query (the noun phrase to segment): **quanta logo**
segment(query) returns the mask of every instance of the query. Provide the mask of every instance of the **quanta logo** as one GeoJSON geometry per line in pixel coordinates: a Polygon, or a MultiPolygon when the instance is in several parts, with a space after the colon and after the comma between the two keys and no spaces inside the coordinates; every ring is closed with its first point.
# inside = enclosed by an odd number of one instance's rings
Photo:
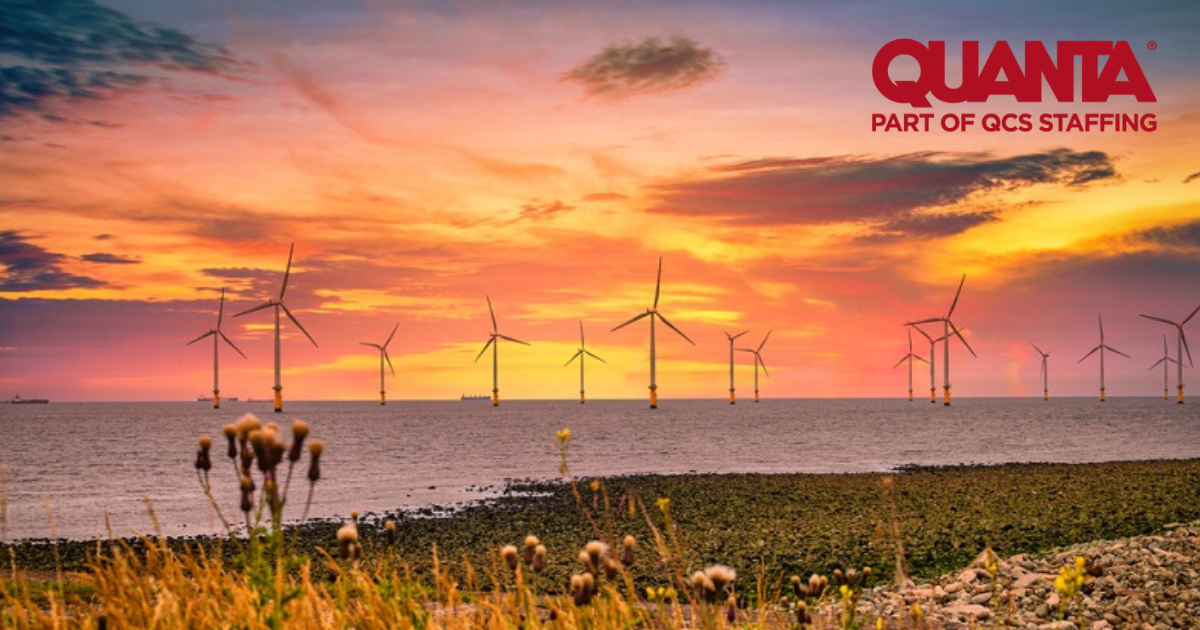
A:
{"type": "Polygon", "coordinates": [[[886,44],[878,52],[873,61],[873,78],[878,91],[889,100],[919,108],[931,107],[929,96],[946,103],[985,102],[993,95],[1013,95],[1018,102],[1041,102],[1043,78],[1059,102],[1075,102],[1075,57],[1081,58],[1081,102],[1106,102],[1112,95],[1132,95],[1140,102],[1157,102],[1155,95],[1127,41],[1058,41],[1054,58],[1041,41],[1024,41],[1025,65],[1023,70],[1007,41],[997,42],[980,71],[979,41],[963,41],[962,46],[962,81],[958,88],[946,86],[946,42],[930,41],[927,46],[911,39],[897,39],[886,44]],[[917,81],[893,81],[888,73],[892,61],[903,56],[913,57],[921,68],[917,81]],[[1100,57],[1108,57],[1101,69],[1100,57]],[[1118,80],[1123,70],[1126,80],[1118,80]],[[1002,71],[1006,79],[999,79],[1002,71]]]}

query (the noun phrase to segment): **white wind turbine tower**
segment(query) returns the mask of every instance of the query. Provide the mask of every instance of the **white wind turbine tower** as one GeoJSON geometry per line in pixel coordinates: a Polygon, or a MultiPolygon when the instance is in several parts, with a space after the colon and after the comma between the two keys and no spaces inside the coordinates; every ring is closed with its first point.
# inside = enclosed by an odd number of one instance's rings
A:
{"type": "Polygon", "coordinates": [[[526,342],[500,334],[498,331],[497,321],[490,300],[490,296],[486,296],[490,315],[493,326],[493,330],[487,342],[475,360],[476,363],[487,350],[490,345],[492,348],[492,370],[493,376],[492,403],[494,407],[499,406],[498,385],[498,350],[499,340],[501,339],[525,345],[532,345],[526,342]]]}
{"type": "Polygon", "coordinates": [[[396,374],[387,352],[387,348],[398,329],[398,322],[387,339],[382,345],[366,342],[360,342],[360,344],[377,349],[380,356],[380,405],[386,405],[385,376],[384,365],[385,360],[394,378],[396,374]]]}
{"type": "Polygon", "coordinates": [[[1164,370],[1164,400],[1169,400],[1169,364],[1177,362],[1176,360],[1170,357],[1167,345],[1167,340],[1165,335],[1163,336],[1164,355],[1148,369],[1152,370],[1160,364],[1163,364],[1164,370]]]}
{"type": "Polygon", "coordinates": [[[221,330],[221,326],[223,318],[223,306],[225,289],[221,288],[221,292],[218,319],[216,326],[187,344],[191,345],[209,336],[213,336],[213,409],[220,409],[219,380],[219,340],[223,340],[241,356],[246,357],[221,330]]]}
{"type": "Polygon", "coordinates": [[[1082,363],[1086,358],[1099,351],[1100,377],[1100,402],[1106,402],[1106,393],[1104,375],[1104,350],[1108,350],[1126,358],[1132,358],[1116,349],[1106,345],[1104,342],[1104,331],[1101,317],[1098,313],[1098,318],[1100,337],[1100,343],[1080,359],[1078,363],[1082,363]]]}
{"type": "Polygon", "coordinates": [[[1185,351],[1189,360],[1189,366],[1193,365],[1183,327],[1200,311],[1200,305],[1187,317],[1178,323],[1166,319],[1154,316],[1142,314],[1139,316],[1149,319],[1164,323],[1175,327],[1177,331],[1177,354],[1176,361],[1178,377],[1177,382],[1177,404],[1184,404],[1183,366],[1182,361],[1185,351]]]}
{"type": "Polygon", "coordinates": [[[579,323],[580,331],[580,346],[578,350],[564,366],[569,366],[577,357],[580,362],[580,403],[584,405],[586,401],[585,392],[585,370],[584,366],[585,360],[585,355],[593,358],[603,363],[607,363],[603,359],[586,349],[583,326],[581,319],[579,323]]]}
{"type": "Polygon", "coordinates": [[[729,396],[729,401],[731,405],[735,404],[736,400],[734,378],[734,340],[748,333],[748,330],[731,336],[727,331],[725,334],[729,342],[729,365],[730,373],[729,396]]]}
{"type": "Polygon", "coordinates": [[[1050,352],[1042,352],[1036,344],[1031,344],[1034,348],[1041,356],[1041,366],[1040,375],[1043,381],[1043,400],[1048,400],[1048,357],[1050,356],[1050,352]]]}
{"type": "Polygon", "coordinates": [[[930,347],[930,357],[928,361],[930,372],[930,403],[936,403],[935,358],[935,351],[936,343],[944,341],[944,337],[940,337],[935,339],[918,326],[909,324],[911,328],[916,330],[929,341],[930,347]]]}
{"type": "Polygon", "coordinates": [[[765,364],[761,356],[761,351],[767,342],[772,331],[770,330],[756,349],[751,349],[739,348],[738,351],[747,352],[754,354],[754,363],[755,367],[754,376],[754,402],[759,403],[759,392],[758,369],[761,366],[765,375],[769,377],[769,373],[765,364]]]}
{"type": "Polygon", "coordinates": [[[973,356],[978,357],[966,341],[959,330],[950,319],[955,309],[965,282],[965,274],[964,274],[952,303],[946,315],[942,317],[931,318],[909,323],[914,324],[941,322],[945,325],[943,339],[945,339],[943,364],[944,370],[944,405],[948,407],[951,403],[951,391],[949,362],[950,352],[950,338],[952,334],[958,338],[973,356]]]}
{"type": "MultiPolygon", "coordinates": [[[[908,332],[908,354],[903,357],[894,365],[893,369],[898,367],[906,361],[908,362],[908,401],[913,402],[913,373],[912,369],[913,365],[913,359],[924,362],[931,363],[923,358],[913,353],[911,326],[908,332]]],[[[931,344],[931,359],[932,357],[932,342],[931,344]]],[[[931,372],[931,382],[932,380],[932,370],[931,372]]]]}
{"type": "Polygon", "coordinates": [[[298,321],[283,302],[284,296],[288,287],[288,282],[294,250],[294,242],[289,249],[289,256],[285,274],[278,299],[270,299],[266,302],[258,306],[236,314],[234,318],[268,308],[274,308],[274,410],[277,414],[282,412],[281,356],[280,315],[281,310],[299,329],[310,341],[317,348],[317,344],[313,338],[298,321]]]}
{"type": "Polygon", "coordinates": [[[662,268],[662,257],[660,256],[654,301],[652,307],[622,324],[612,329],[613,332],[646,317],[650,317],[650,353],[649,357],[650,367],[650,379],[649,392],[651,409],[656,409],[658,401],[656,375],[656,352],[655,319],[660,320],[667,326],[694,346],[693,341],[667,320],[657,309],[660,295],[662,268]]]}

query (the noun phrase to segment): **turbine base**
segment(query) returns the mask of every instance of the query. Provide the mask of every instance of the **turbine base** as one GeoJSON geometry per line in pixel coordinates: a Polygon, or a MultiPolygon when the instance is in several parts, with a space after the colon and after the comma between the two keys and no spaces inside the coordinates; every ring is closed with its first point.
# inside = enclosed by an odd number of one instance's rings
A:
{"type": "Polygon", "coordinates": [[[1177,404],[1184,404],[1184,396],[1183,391],[1184,389],[1182,385],[1178,385],[1178,390],[1177,404]]]}
{"type": "Polygon", "coordinates": [[[651,385],[649,399],[650,397],[650,409],[657,409],[658,405],[657,387],[651,385]]]}
{"type": "Polygon", "coordinates": [[[499,407],[499,400],[498,389],[494,389],[492,392],[492,403],[493,407],[499,407]]]}
{"type": "Polygon", "coordinates": [[[951,400],[950,385],[945,385],[944,388],[944,395],[943,402],[944,406],[951,406],[951,400]]]}
{"type": "Polygon", "coordinates": [[[283,400],[282,397],[282,386],[277,386],[273,388],[274,392],[274,413],[282,413],[283,400]]]}
{"type": "Polygon", "coordinates": [[[1102,387],[1100,390],[1100,402],[1106,402],[1106,393],[1105,388],[1102,387]]]}
{"type": "Polygon", "coordinates": [[[908,401],[911,402],[914,400],[913,395],[913,390],[909,389],[911,390],[908,390],[908,401]]]}
{"type": "Polygon", "coordinates": [[[730,390],[729,403],[732,405],[736,404],[736,399],[735,390],[731,388],[730,390]]]}
{"type": "Polygon", "coordinates": [[[586,400],[585,393],[581,388],[580,393],[580,402],[581,404],[585,404],[586,400]]]}
{"type": "Polygon", "coordinates": [[[380,405],[382,406],[386,405],[386,395],[384,391],[380,391],[380,405]]]}
{"type": "Polygon", "coordinates": [[[219,390],[215,389],[213,391],[213,409],[220,409],[220,403],[219,390]]]}

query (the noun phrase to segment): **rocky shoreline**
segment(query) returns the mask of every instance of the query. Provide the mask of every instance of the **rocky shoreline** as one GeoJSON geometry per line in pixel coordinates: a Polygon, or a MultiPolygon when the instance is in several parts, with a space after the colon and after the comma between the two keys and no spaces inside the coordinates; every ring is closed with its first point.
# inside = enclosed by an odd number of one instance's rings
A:
{"type": "Polygon", "coordinates": [[[1162,630],[1200,626],[1200,521],[1184,525],[1170,524],[1164,533],[1077,545],[1036,558],[1024,553],[1001,559],[985,552],[965,569],[915,586],[881,586],[864,591],[856,609],[862,619],[884,618],[885,629],[903,618],[915,623],[914,613],[923,617],[929,626],[957,630],[983,626],[1035,630],[1113,629],[1162,630]],[[1065,602],[1055,583],[1061,569],[1073,566],[1082,557],[1086,578],[1075,597],[1065,602]]]}

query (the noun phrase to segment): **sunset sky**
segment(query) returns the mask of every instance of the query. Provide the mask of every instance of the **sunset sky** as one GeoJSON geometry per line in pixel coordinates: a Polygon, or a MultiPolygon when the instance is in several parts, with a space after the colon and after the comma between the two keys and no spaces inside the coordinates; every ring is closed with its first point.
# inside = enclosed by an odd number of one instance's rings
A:
{"type": "MultiPolygon", "coordinates": [[[[272,369],[270,311],[230,318],[278,293],[291,242],[296,256],[286,302],[321,346],[284,325],[284,399],[374,399],[378,388],[378,356],[358,342],[381,343],[398,321],[390,398],[444,398],[490,390],[490,364],[473,360],[491,332],[485,299],[490,294],[503,333],[534,344],[501,346],[501,391],[504,398],[572,398],[579,372],[567,367],[583,320],[590,348],[609,362],[588,366],[591,398],[643,398],[648,384],[646,325],[610,330],[650,305],[658,256],[664,259],[662,310],[696,345],[659,328],[659,385],[662,398],[726,396],[729,331],[754,346],[768,332],[766,397],[904,396],[907,375],[893,364],[907,352],[904,321],[943,315],[962,274],[968,277],[955,318],[980,358],[952,346],[952,382],[956,396],[1040,396],[1039,360],[1030,343],[1051,351],[1051,394],[1093,395],[1098,387],[1096,362],[1076,363],[1097,342],[1096,313],[1103,313],[1108,344],[1133,356],[1108,360],[1109,395],[1161,395],[1162,372],[1146,369],[1160,357],[1166,326],[1137,317],[1139,312],[1180,319],[1200,305],[1200,10],[1196,3],[692,2],[564,3],[400,2],[60,0],[5,4],[0,34],[0,398],[44,396],[57,400],[183,400],[211,390],[211,344],[184,345],[215,324],[220,288],[227,288],[225,332],[250,358],[222,351],[222,396],[269,398],[272,369]],[[1009,41],[1020,57],[1024,40],[1128,40],[1158,100],[1152,104],[1117,95],[1102,103],[1030,103],[1000,95],[984,103],[934,104],[931,113],[1154,113],[1155,132],[872,133],[871,114],[915,112],[880,95],[870,76],[875,52],[895,38],[946,40],[953,74],[964,40],[1009,41]]],[[[739,352],[739,396],[751,395],[752,364],[739,352]]],[[[892,64],[893,78],[916,77],[910,58],[892,64]]],[[[917,367],[917,396],[928,394],[928,368],[917,367]]],[[[1189,393],[1200,396],[1200,375],[1188,370],[1189,393]]],[[[1188,327],[1200,343],[1200,315],[1188,327]]]]}

